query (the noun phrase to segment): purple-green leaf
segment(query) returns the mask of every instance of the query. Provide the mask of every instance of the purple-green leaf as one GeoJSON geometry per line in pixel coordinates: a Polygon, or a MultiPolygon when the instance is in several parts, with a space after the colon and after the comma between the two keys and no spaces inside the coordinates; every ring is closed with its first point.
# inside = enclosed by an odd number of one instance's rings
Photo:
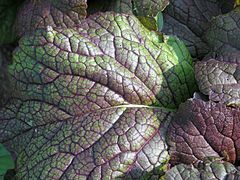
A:
{"type": "Polygon", "coordinates": [[[233,63],[215,60],[216,59],[210,59],[206,61],[200,61],[195,64],[195,74],[196,78],[200,91],[206,95],[209,95],[209,99],[214,101],[216,102],[220,102],[224,103],[228,105],[239,105],[239,101],[240,97],[239,93],[240,75],[240,65],[236,63],[233,63]]]}
{"type": "Polygon", "coordinates": [[[171,122],[168,129],[167,139],[170,149],[171,163],[174,164],[183,163],[188,164],[197,163],[202,160],[206,157],[223,157],[227,161],[234,163],[238,160],[240,156],[239,152],[240,148],[240,144],[239,139],[240,135],[239,131],[240,123],[240,109],[228,107],[221,103],[207,102],[197,99],[192,99],[181,105],[180,105],[179,109],[174,118],[171,122]]]}
{"type": "Polygon", "coordinates": [[[29,179],[44,178],[66,179],[87,178],[100,179],[122,177],[127,174],[131,174],[132,170],[138,169],[147,173],[156,167],[166,165],[168,158],[167,146],[165,142],[164,130],[160,128],[161,122],[170,120],[175,110],[179,104],[191,96],[196,89],[193,69],[190,55],[183,43],[175,37],[165,36],[161,39],[157,32],[149,31],[134,16],[114,13],[98,13],[84,20],[76,28],[52,28],[42,29],[25,36],[19,42],[19,46],[14,53],[13,63],[9,68],[12,83],[16,90],[8,104],[0,111],[0,142],[4,143],[17,158],[17,177],[29,179]]]}
{"type": "Polygon", "coordinates": [[[44,28],[48,26],[57,27],[71,27],[75,26],[80,23],[80,21],[86,17],[87,13],[86,11],[87,7],[87,0],[74,0],[76,1],[68,0],[26,0],[18,11],[17,18],[15,24],[15,28],[18,36],[21,37],[24,33],[31,32],[39,28],[44,28]]]}
{"type": "Polygon", "coordinates": [[[212,87],[210,92],[209,99],[216,102],[221,102],[227,104],[229,106],[240,106],[240,84],[219,84],[212,87]]]}

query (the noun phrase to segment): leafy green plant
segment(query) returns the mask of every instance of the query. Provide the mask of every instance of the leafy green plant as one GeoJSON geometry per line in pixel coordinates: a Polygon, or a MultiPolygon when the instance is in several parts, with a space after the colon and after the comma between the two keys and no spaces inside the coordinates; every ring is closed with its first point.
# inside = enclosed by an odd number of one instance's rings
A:
{"type": "Polygon", "coordinates": [[[0,142],[10,151],[11,155],[4,149],[5,155],[0,159],[1,177],[7,179],[151,179],[231,179],[238,178],[240,174],[236,167],[239,163],[239,136],[240,104],[239,29],[239,21],[240,17],[238,3],[231,0],[205,0],[201,1],[189,0],[108,0],[25,0],[16,2],[12,0],[0,2],[0,34],[0,142]],[[13,170],[4,176],[8,169],[13,170]]]}

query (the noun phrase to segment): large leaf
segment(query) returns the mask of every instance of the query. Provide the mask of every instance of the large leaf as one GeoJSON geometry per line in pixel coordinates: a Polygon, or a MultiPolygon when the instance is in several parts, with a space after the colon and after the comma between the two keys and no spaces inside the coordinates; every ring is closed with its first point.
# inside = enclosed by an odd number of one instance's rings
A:
{"type": "Polygon", "coordinates": [[[184,163],[189,164],[198,162],[206,157],[212,156],[217,157],[224,157],[228,161],[234,163],[238,161],[240,156],[239,130],[240,124],[240,109],[227,107],[221,103],[207,102],[197,99],[192,99],[194,100],[189,100],[185,103],[181,105],[175,117],[171,122],[169,126],[168,133],[168,143],[170,146],[171,164],[184,163]]]}
{"type": "Polygon", "coordinates": [[[168,171],[167,171],[165,176],[164,177],[165,180],[173,180],[171,179],[178,180],[200,180],[217,179],[222,180],[237,177],[237,174],[240,173],[234,166],[233,164],[226,162],[218,160],[214,160],[214,158],[210,160],[206,159],[202,162],[195,168],[191,165],[181,164],[175,166],[168,171]]]}
{"type": "Polygon", "coordinates": [[[205,36],[206,40],[211,48],[211,56],[217,59],[222,61],[226,61],[238,63],[240,64],[240,39],[239,35],[240,31],[240,23],[239,25],[240,17],[240,7],[238,6],[232,11],[226,14],[219,16],[215,18],[211,21],[211,25],[207,32],[205,36]]]}
{"type": "Polygon", "coordinates": [[[24,33],[34,31],[35,29],[42,28],[49,26],[56,27],[71,27],[76,25],[80,23],[80,21],[86,17],[87,0],[74,0],[76,1],[68,0],[26,0],[19,10],[17,15],[17,19],[15,25],[16,33],[21,37],[24,33]]]}
{"type": "Polygon", "coordinates": [[[17,178],[34,179],[38,178],[45,179],[49,178],[62,179],[90,178],[97,179],[121,177],[137,169],[147,173],[156,167],[164,165],[168,159],[167,147],[160,126],[161,121],[168,120],[172,117],[172,112],[177,108],[178,104],[190,97],[196,89],[193,70],[189,53],[183,43],[174,37],[162,37],[157,33],[148,30],[133,16],[111,13],[101,14],[96,14],[81,22],[80,26],[73,29],[59,29],[50,27],[37,31],[29,36],[25,36],[20,40],[19,45],[14,54],[14,64],[8,69],[17,92],[12,96],[11,103],[0,111],[0,139],[17,157],[17,178]]]}
{"type": "Polygon", "coordinates": [[[191,54],[194,58],[202,58],[208,53],[209,49],[207,44],[203,37],[205,32],[208,28],[210,24],[211,19],[216,16],[225,12],[232,8],[234,4],[233,0],[228,1],[214,0],[203,0],[199,1],[193,0],[171,0],[169,5],[164,12],[164,19],[165,23],[164,25],[163,32],[170,34],[174,34],[184,41],[184,42],[189,49],[191,54]]]}

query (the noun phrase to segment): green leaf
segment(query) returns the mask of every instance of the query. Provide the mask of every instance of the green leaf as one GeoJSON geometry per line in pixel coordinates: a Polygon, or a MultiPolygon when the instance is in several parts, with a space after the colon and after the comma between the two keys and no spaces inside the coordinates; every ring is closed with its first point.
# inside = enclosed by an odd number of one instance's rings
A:
{"type": "Polygon", "coordinates": [[[158,27],[158,31],[161,32],[163,28],[164,21],[163,20],[163,13],[160,11],[159,11],[156,17],[155,16],[157,27],[158,27]]]}
{"type": "Polygon", "coordinates": [[[163,15],[161,11],[159,11],[157,15],[155,17],[149,16],[137,16],[137,17],[140,21],[147,29],[155,31],[161,32],[163,28],[163,15]]]}
{"type": "Polygon", "coordinates": [[[132,2],[136,10],[134,14],[138,16],[144,16],[155,17],[158,13],[162,11],[168,6],[169,2],[169,0],[140,0],[132,0],[132,2]]]}
{"type": "Polygon", "coordinates": [[[141,16],[137,16],[137,17],[142,24],[148,29],[150,30],[157,31],[157,27],[156,20],[152,17],[141,16]]]}
{"type": "Polygon", "coordinates": [[[2,175],[3,177],[7,171],[7,170],[12,169],[14,169],[15,165],[14,166],[14,162],[10,154],[2,144],[0,142],[0,180],[2,175]]]}

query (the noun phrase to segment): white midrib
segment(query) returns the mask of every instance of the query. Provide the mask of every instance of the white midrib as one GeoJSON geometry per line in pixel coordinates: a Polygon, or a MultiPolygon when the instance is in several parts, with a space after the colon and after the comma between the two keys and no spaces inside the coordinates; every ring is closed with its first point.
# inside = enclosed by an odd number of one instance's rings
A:
{"type": "Polygon", "coordinates": [[[104,108],[104,110],[119,108],[143,108],[154,109],[158,109],[172,112],[176,112],[176,109],[172,109],[158,106],[141,105],[136,104],[128,104],[124,105],[120,105],[107,108],[104,108]]]}

